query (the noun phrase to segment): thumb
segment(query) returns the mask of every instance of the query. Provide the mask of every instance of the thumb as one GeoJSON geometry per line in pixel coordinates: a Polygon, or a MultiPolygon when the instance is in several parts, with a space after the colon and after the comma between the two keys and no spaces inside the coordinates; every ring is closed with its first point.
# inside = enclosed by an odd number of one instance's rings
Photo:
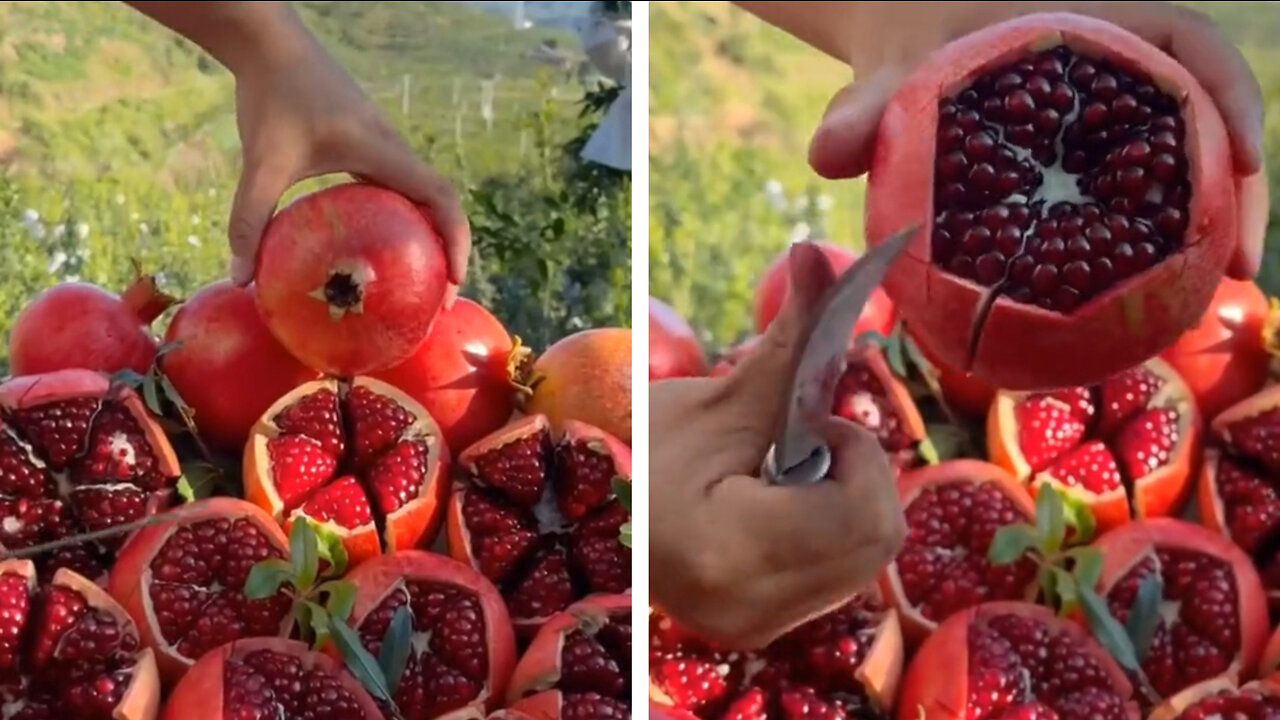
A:
{"type": "Polygon", "coordinates": [[[856,81],[839,91],[828,106],[822,121],[811,142],[809,155],[810,166],[821,176],[829,179],[842,179],[860,176],[869,170],[881,116],[890,98],[901,82],[904,72],[896,66],[885,66],[863,80],[856,81]]]}
{"type": "Polygon", "coordinates": [[[245,285],[252,281],[256,263],[257,249],[264,230],[271,217],[280,198],[295,180],[291,167],[281,163],[261,163],[246,155],[245,164],[234,198],[228,226],[229,239],[232,255],[230,273],[232,281],[239,285],[245,285]]]}
{"type": "Polygon", "coordinates": [[[1268,219],[1270,214],[1270,202],[1267,170],[1265,165],[1261,170],[1247,177],[1236,179],[1238,214],[1237,246],[1228,271],[1232,278],[1244,280],[1252,279],[1258,272],[1262,264],[1268,219]]]}

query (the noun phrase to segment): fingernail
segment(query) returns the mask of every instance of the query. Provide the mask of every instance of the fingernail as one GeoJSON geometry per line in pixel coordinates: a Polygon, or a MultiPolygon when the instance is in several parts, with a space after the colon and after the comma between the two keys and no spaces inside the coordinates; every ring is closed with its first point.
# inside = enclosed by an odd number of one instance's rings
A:
{"type": "Polygon", "coordinates": [[[238,257],[233,257],[230,263],[229,275],[233,283],[240,285],[246,285],[252,280],[254,271],[253,263],[244,258],[238,257]]]}

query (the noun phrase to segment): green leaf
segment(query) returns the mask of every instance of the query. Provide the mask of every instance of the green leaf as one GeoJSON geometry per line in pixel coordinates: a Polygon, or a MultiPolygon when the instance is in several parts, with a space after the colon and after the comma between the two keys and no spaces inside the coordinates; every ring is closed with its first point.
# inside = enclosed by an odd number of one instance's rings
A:
{"type": "Polygon", "coordinates": [[[405,669],[412,646],[412,618],[407,606],[402,605],[396,610],[383,638],[377,659],[377,663],[387,682],[390,693],[395,694],[405,669]]]}
{"type": "Polygon", "coordinates": [[[937,375],[937,369],[925,356],[911,337],[901,330],[901,325],[898,331],[902,333],[902,342],[911,363],[920,371],[922,375],[933,377],[937,375]]]}
{"type": "Polygon", "coordinates": [[[179,349],[183,346],[184,341],[178,340],[162,343],[157,350],[156,359],[162,358],[166,355],[179,349]]]}
{"type": "Polygon", "coordinates": [[[294,578],[294,571],[289,562],[279,558],[271,558],[259,562],[253,565],[246,579],[243,592],[245,597],[251,600],[264,599],[275,595],[284,584],[291,582],[294,578]]]}
{"type": "Polygon", "coordinates": [[[1078,584],[1084,587],[1096,588],[1100,580],[1102,568],[1103,558],[1100,550],[1092,547],[1079,547],[1073,549],[1066,554],[1073,562],[1072,573],[1078,584]]]}
{"type": "Polygon", "coordinates": [[[1140,661],[1146,658],[1160,621],[1159,606],[1163,596],[1163,582],[1160,573],[1152,572],[1142,580],[1126,621],[1125,630],[1134,648],[1136,656],[1140,661]]]}
{"type": "Polygon", "coordinates": [[[289,537],[292,563],[298,591],[305,595],[310,592],[317,578],[319,563],[318,537],[310,519],[301,517],[292,524],[289,537]]]}
{"type": "Polygon", "coordinates": [[[612,481],[612,489],[620,505],[630,514],[632,505],[632,483],[621,477],[615,477],[612,481]]]}
{"type": "Polygon", "coordinates": [[[631,522],[625,522],[620,528],[620,541],[625,547],[632,548],[632,526],[631,522]]]}
{"type": "Polygon", "coordinates": [[[933,447],[936,459],[929,464],[936,464],[941,461],[950,460],[962,456],[964,449],[968,442],[968,438],[964,430],[945,423],[935,423],[926,425],[926,439],[933,447]]]}
{"type": "Polygon", "coordinates": [[[377,661],[363,646],[355,630],[345,623],[339,623],[332,626],[332,637],[347,668],[353,675],[376,700],[388,704],[393,703],[393,696],[388,686],[387,679],[377,661]]]}
{"type": "Polygon", "coordinates": [[[854,343],[857,346],[868,344],[876,346],[882,349],[887,347],[890,342],[889,338],[880,332],[873,330],[861,332],[855,336],[854,343]]]}
{"type": "Polygon", "coordinates": [[[186,477],[182,476],[178,480],[176,487],[177,492],[184,503],[188,503],[193,502],[196,498],[195,491],[186,477]]]}
{"type": "Polygon", "coordinates": [[[158,416],[164,415],[164,409],[161,400],[159,387],[154,373],[149,372],[145,377],[141,387],[144,402],[147,408],[153,415],[158,416]]]}
{"type": "Polygon", "coordinates": [[[329,577],[340,577],[345,574],[349,561],[349,557],[341,536],[332,528],[326,525],[319,525],[313,524],[312,528],[317,537],[318,558],[329,565],[324,574],[329,577]]]}
{"type": "Polygon", "coordinates": [[[899,331],[895,330],[885,348],[885,353],[886,361],[893,373],[900,378],[906,378],[909,374],[909,369],[906,363],[902,335],[899,331]]]}
{"type": "Polygon", "coordinates": [[[990,563],[994,565],[1008,565],[1016,562],[1024,556],[1026,552],[1037,547],[1040,541],[1035,528],[1027,524],[1020,523],[1000,527],[996,532],[989,547],[987,556],[990,563]]]}
{"type": "Polygon", "coordinates": [[[936,465],[940,463],[940,458],[939,453],[932,439],[927,435],[917,445],[916,453],[927,465],[936,465]]]}
{"type": "Polygon", "coordinates": [[[1069,614],[1079,603],[1079,590],[1080,586],[1075,577],[1059,566],[1049,566],[1056,595],[1055,603],[1058,608],[1059,615],[1069,614]]]}
{"type": "Polygon", "coordinates": [[[1082,588],[1079,593],[1080,604],[1092,634],[1124,669],[1136,673],[1141,671],[1136,651],[1125,629],[1111,614],[1104,599],[1091,588],[1082,588]]]}
{"type": "Polygon", "coordinates": [[[302,603],[306,610],[308,625],[314,635],[313,647],[318,648],[323,646],[325,640],[329,637],[334,623],[326,608],[315,602],[309,600],[302,603]]]}
{"type": "Polygon", "coordinates": [[[1049,607],[1057,607],[1058,603],[1058,581],[1055,573],[1056,567],[1052,565],[1043,564],[1039,566],[1037,573],[1037,583],[1043,596],[1044,604],[1049,607]]]}
{"type": "Polygon", "coordinates": [[[1040,485],[1036,498],[1036,525],[1041,544],[1040,550],[1047,557],[1055,555],[1062,546],[1066,531],[1062,497],[1057,488],[1049,484],[1040,485]]]}
{"type": "Polygon", "coordinates": [[[320,585],[320,590],[326,594],[326,600],[325,607],[330,616],[337,622],[346,622],[350,616],[354,605],[356,588],[353,583],[342,580],[333,580],[320,585]]]}
{"type": "Polygon", "coordinates": [[[174,407],[178,409],[185,422],[190,422],[194,425],[194,410],[185,402],[180,393],[167,376],[162,373],[157,374],[160,387],[166,397],[174,407]]]}
{"type": "Polygon", "coordinates": [[[140,388],[146,381],[145,375],[131,369],[123,369],[111,375],[110,382],[113,385],[122,385],[134,389],[140,388]]]}

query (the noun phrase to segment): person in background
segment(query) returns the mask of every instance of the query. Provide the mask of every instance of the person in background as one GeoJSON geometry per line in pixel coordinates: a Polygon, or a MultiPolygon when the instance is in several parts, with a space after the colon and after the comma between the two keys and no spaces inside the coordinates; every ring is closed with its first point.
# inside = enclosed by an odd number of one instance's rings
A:
{"type": "MultiPolygon", "coordinates": [[[[834,277],[814,247],[795,245],[790,256],[792,296],[753,352],[728,377],[673,380],[650,385],[650,599],[681,626],[731,647],[759,647],[799,624],[835,607],[872,582],[901,547],[906,530],[889,461],[873,436],[853,423],[831,417],[823,431],[835,457],[830,481],[807,487],[775,487],[759,478],[759,468],[785,410],[785,396],[811,316],[834,277]]],[[[855,81],[836,93],[811,141],[810,164],[817,174],[830,179],[856,177],[868,171],[879,121],[887,101],[913,66],[942,44],[987,25],[1030,12],[1064,10],[1101,17],[1132,31],[1170,52],[1200,80],[1226,118],[1237,174],[1243,179],[1240,208],[1241,232],[1230,275],[1250,279],[1259,269],[1268,206],[1262,151],[1262,101],[1259,86],[1241,54],[1203,15],[1168,2],[828,2],[739,0],[734,4],[852,67],[855,81]]]]}
{"type": "Polygon", "coordinates": [[[436,225],[445,243],[451,284],[463,284],[470,247],[470,227],[454,187],[420,159],[356,82],[324,49],[285,1],[137,1],[124,3],[198,45],[231,72],[235,79],[237,125],[242,146],[242,168],[228,223],[232,281],[245,285],[253,279],[258,242],[282,195],[292,185],[307,178],[343,172],[393,190],[421,205],[436,225]]]}

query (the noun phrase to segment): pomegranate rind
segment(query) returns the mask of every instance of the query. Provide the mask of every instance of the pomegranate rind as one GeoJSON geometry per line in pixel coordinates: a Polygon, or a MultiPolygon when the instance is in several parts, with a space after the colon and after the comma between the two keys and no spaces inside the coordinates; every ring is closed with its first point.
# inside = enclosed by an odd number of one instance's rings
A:
{"type": "Polygon", "coordinates": [[[595,328],[574,333],[554,343],[535,361],[532,370],[532,395],[526,399],[523,409],[527,414],[544,414],[553,426],[562,430],[566,420],[576,420],[602,429],[626,443],[630,444],[632,433],[632,371],[631,360],[632,332],[626,328],[595,328]]]}
{"type": "MultiPolygon", "coordinates": [[[[153,651],[161,677],[168,684],[176,683],[197,660],[181,654],[175,646],[167,642],[160,631],[150,596],[151,564],[168,539],[181,527],[216,518],[247,519],[278,549],[287,555],[289,548],[288,539],[274,519],[258,507],[246,501],[227,497],[212,497],[185,505],[174,519],[140,529],[122,546],[108,579],[107,591],[125,610],[136,625],[143,645],[153,651]]],[[[282,636],[287,630],[291,620],[285,618],[280,629],[282,636]]]]}
{"type": "Polygon", "coordinates": [[[1033,499],[1042,485],[1050,484],[1063,494],[1084,503],[1090,508],[1099,533],[1122,525],[1135,518],[1139,519],[1170,516],[1179,512],[1192,494],[1194,481],[1193,469],[1198,467],[1202,451],[1199,413],[1189,389],[1174,369],[1162,360],[1153,357],[1143,364],[1144,368],[1164,381],[1164,386],[1151,401],[1151,407],[1168,407],[1178,410],[1179,436],[1166,462],[1155,471],[1135,480],[1131,497],[1123,487],[1100,494],[1057,482],[1048,471],[1033,473],[1019,446],[1016,407],[1033,392],[999,390],[987,416],[986,435],[988,455],[993,462],[1027,483],[1033,499]]]}
{"type": "Polygon", "coordinates": [[[649,382],[684,377],[701,377],[706,375],[708,368],[701,344],[687,320],[668,304],[650,296],[649,301],[649,382]]]}
{"type": "Polygon", "coordinates": [[[259,650],[268,650],[297,657],[306,669],[318,668],[338,678],[344,688],[352,694],[363,712],[364,720],[380,720],[383,716],[376,703],[364,688],[347,671],[339,661],[322,653],[313,651],[304,643],[294,640],[278,638],[250,638],[231,642],[210,651],[201,657],[174,688],[165,706],[161,720],[224,720],[224,664],[229,659],[242,657],[259,650]]]}
{"type": "Polygon", "coordinates": [[[1241,647],[1228,672],[1227,679],[1235,682],[1254,677],[1262,655],[1269,622],[1265,591],[1260,577],[1248,555],[1231,541],[1201,526],[1173,518],[1155,518],[1127,524],[1101,536],[1092,546],[1100,551],[1103,562],[1098,589],[1105,598],[1117,583],[1138,563],[1153,553],[1157,547],[1195,552],[1217,558],[1229,565],[1236,584],[1238,621],[1241,647]]]}
{"type": "Polygon", "coordinates": [[[1259,675],[1266,677],[1274,677],[1280,683],[1280,627],[1277,627],[1270,636],[1264,648],[1259,666],[1259,675]]]}
{"type": "MultiPolygon", "coordinates": [[[[754,296],[753,307],[754,328],[757,333],[763,333],[780,312],[790,292],[789,250],[778,254],[763,271],[754,296]]],[[[891,333],[894,322],[894,305],[882,288],[876,287],[872,292],[855,326],[854,336],[867,331],[874,331],[886,336],[891,333]]],[[[807,241],[819,250],[837,277],[842,274],[857,260],[858,256],[852,249],[825,241],[807,241]]]]}
{"type": "Polygon", "coordinates": [[[1280,685],[1277,678],[1267,677],[1238,687],[1236,683],[1224,678],[1214,678],[1186,688],[1153,708],[1147,716],[1147,720],[1176,720],[1191,706],[1203,699],[1221,693],[1239,690],[1251,690],[1268,696],[1280,696],[1280,685]]]}
{"type": "MultiPolygon", "coordinates": [[[[960,459],[905,472],[899,480],[898,493],[901,507],[906,508],[927,488],[951,483],[976,484],[990,484],[996,486],[1000,493],[1014,504],[1026,520],[1033,523],[1036,515],[1034,503],[1024,486],[1001,467],[980,460],[960,459]]],[[[910,644],[917,645],[936,629],[939,623],[926,618],[910,602],[902,585],[895,560],[889,564],[881,574],[879,582],[883,596],[889,600],[901,619],[904,638],[910,644]]],[[[1033,601],[1038,591],[1037,585],[1033,582],[1027,588],[1027,602],[1033,601]]]]}
{"type": "Polygon", "coordinates": [[[474,595],[480,603],[486,633],[485,644],[488,654],[488,677],[480,694],[468,708],[461,708],[458,712],[496,709],[504,697],[516,664],[516,644],[514,628],[505,604],[497,588],[486,578],[467,564],[442,555],[419,550],[404,550],[391,554],[377,557],[355,568],[346,577],[357,589],[349,624],[358,629],[367,616],[381,604],[388,595],[407,580],[424,580],[458,587],[474,595]]]}
{"type": "Polygon", "coordinates": [[[1140,720],[1138,703],[1133,700],[1133,687],[1121,668],[1101,646],[1093,639],[1082,625],[1056,617],[1050,609],[1029,603],[1013,602],[993,602],[983,604],[952,615],[923,643],[906,670],[898,703],[898,720],[954,720],[965,715],[968,704],[968,633],[971,623],[983,618],[1005,615],[1015,615],[1041,622],[1077,641],[1083,651],[1096,661],[1110,680],[1118,695],[1126,701],[1126,714],[1130,720],[1140,720]]]}
{"type": "Polygon", "coordinates": [[[631,613],[632,599],[630,595],[599,595],[587,597],[552,617],[541,627],[516,665],[509,684],[506,697],[508,704],[513,704],[526,697],[552,688],[559,679],[562,669],[561,663],[565,637],[570,632],[578,628],[589,628],[604,625],[612,616],[625,616],[629,618],[631,613]]]}
{"type": "Polygon", "coordinates": [[[1236,240],[1236,204],[1232,162],[1225,124],[1212,99],[1194,77],[1171,56],[1131,32],[1103,20],[1069,13],[1035,13],[986,27],[941,47],[914,71],[891,98],[880,121],[867,188],[866,219],[868,242],[877,246],[905,227],[919,226],[904,257],[891,268],[883,283],[901,316],[927,352],[949,366],[973,373],[996,386],[1017,391],[1093,384],[1161,352],[1202,316],[1223,276],[1236,240]],[[1180,99],[1187,131],[1188,181],[1194,190],[1189,207],[1187,240],[1181,251],[1091,300],[1067,316],[998,297],[984,321],[979,312],[990,290],[948,274],[930,264],[938,99],[983,73],[1031,51],[1063,44],[1152,76],[1158,85],[1180,99]],[[972,356],[969,349],[975,331],[979,333],[972,356]],[[936,313],[938,307],[951,308],[951,313],[936,313]]]}

